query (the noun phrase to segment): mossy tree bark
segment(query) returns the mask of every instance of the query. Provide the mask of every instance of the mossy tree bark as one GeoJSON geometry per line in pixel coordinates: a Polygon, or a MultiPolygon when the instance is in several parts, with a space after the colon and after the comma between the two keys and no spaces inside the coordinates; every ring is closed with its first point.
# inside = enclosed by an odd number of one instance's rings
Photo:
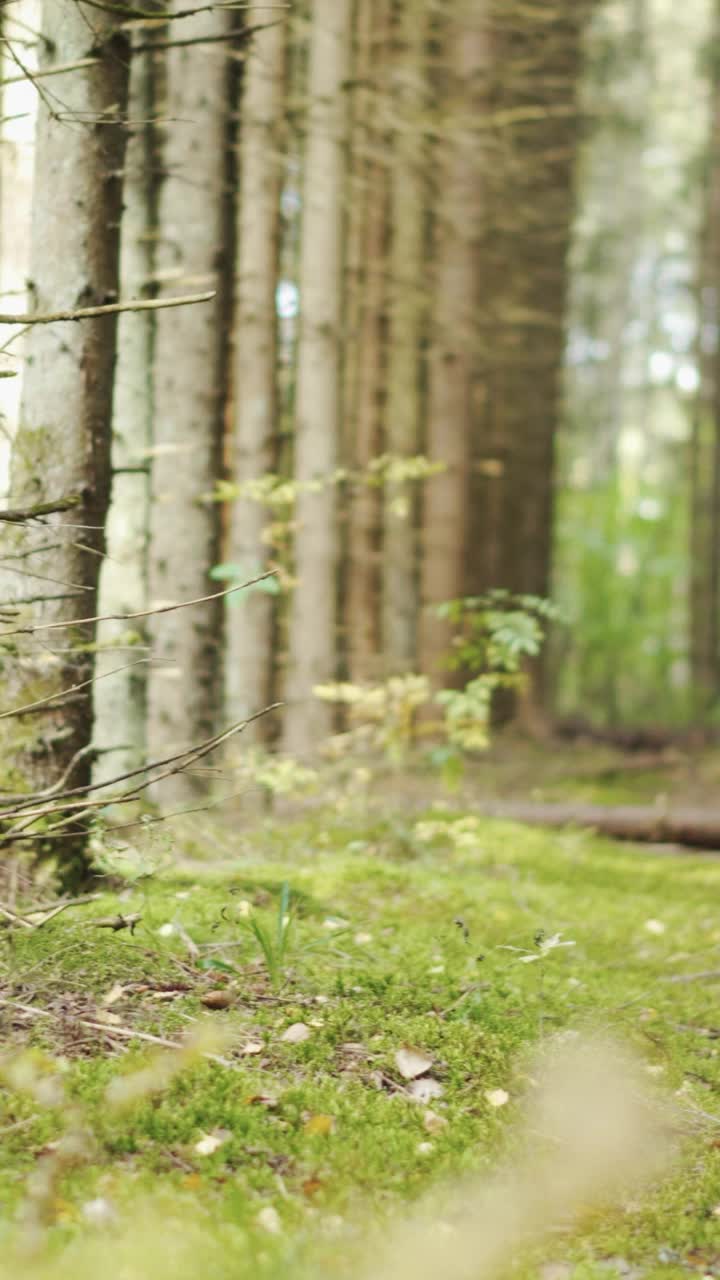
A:
{"type": "MultiPolygon", "coordinates": [[[[105,548],[105,521],[110,491],[110,423],[117,317],[109,315],[87,321],[34,326],[27,340],[20,423],[13,447],[9,506],[20,507],[76,495],[77,505],[46,520],[3,533],[0,596],[4,606],[16,603],[22,623],[40,627],[96,614],[99,571],[105,548]]],[[[117,300],[121,194],[130,47],[116,17],[97,8],[61,0],[43,0],[42,43],[47,65],[95,61],[63,75],[60,111],[56,95],[41,95],[36,143],[30,298],[39,314],[117,300]]],[[[93,624],[41,631],[17,635],[3,644],[4,709],[50,697],[42,709],[4,721],[5,756],[30,790],[50,787],[76,762],[68,777],[72,786],[89,782],[92,728],[93,624]]],[[[62,843],[64,861],[82,855],[82,840],[62,843]]]]}

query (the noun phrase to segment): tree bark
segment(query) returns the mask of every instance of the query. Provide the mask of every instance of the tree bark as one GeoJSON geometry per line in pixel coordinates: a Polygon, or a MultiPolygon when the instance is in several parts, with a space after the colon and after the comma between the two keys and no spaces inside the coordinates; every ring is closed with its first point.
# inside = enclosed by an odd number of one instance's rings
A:
{"type": "MultiPolygon", "coordinates": [[[[472,534],[468,541],[467,594],[477,595],[493,587],[545,597],[550,593],[554,492],[555,437],[561,410],[569,250],[574,210],[574,180],[579,138],[578,84],[581,66],[581,35],[590,4],[564,0],[549,23],[544,0],[531,0],[523,7],[523,20],[501,1],[493,7],[493,81],[490,103],[493,122],[491,180],[486,193],[489,208],[483,245],[485,303],[480,318],[483,351],[483,412],[478,415],[473,454],[472,534]]],[[[542,701],[542,662],[535,665],[535,694],[542,701]]]]}
{"type": "MultiPolygon", "coordinates": [[[[428,15],[426,0],[407,0],[397,9],[393,75],[395,133],[392,154],[388,389],[386,412],[386,452],[403,460],[419,453],[423,400],[421,381],[421,351],[426,319],[425,251],[427,150],[422,116],[427,107],[426,54],[428,15]]],[[[417,646],[418,578],[416,504],[411,484],[388,483],[385,490],[384,517],[382,626],[383,648],[388,674],[412,670],[416,662],[417,646]]]]}
{"type": "Polygon", "coordinates": [[[356,247],[353,268],[348,274],[348,295],[355,298],[352,327],[345,334],[346,371],[343,421],[346,434],[345,455],[349,467],[359,478],[351,485],[347,510],[344,607],[345,650],[349,680],[359,683],[376,680],[381,673],[381,588],[382,506],[380,490],[366,482],[369,464],[382,453],[382,421],[385,387],[387,328],[387,259],[389,236],[389,182],[387,114],[387,47],[390,31],[391,0],[365,0],[359,7],[353,87],[352,183],[349,187],[349,238],[356,247]]]}
{"type": "Polygon", "coordinates": [[[332,708],[312,695],[315,684],[335,678],[336,669],[336,589],[337,547],[335,473],[339,430],[341,384],[340,335],[342,295],[342,247],[346,97],[352,0],[314,0],[309,53],[309,106],[303,186],[303,211],[300,277],[301,313],[298,351],[295,420],[295,479],[299,487],[296,508],[295,557],[296,584],[292,595],[284,746],[290,752],[301,755],[317,747],[332,726],[332,708]]]}
{"type": "MultiPolygon", "coordinates": [[[[20,507],[76,494],[78,504],[43,523],[4,532],[0,589],[3,605],[26,596],[45,596],[14,625],[39,626],[96,614],[99,569],[105,548],[104,528],[110,490],[110,422],[117,316],[110,315],[73,324],[38,325],[27,341],[20,423],[12,453],[10,505],[20,507]]],[[[45,0],[42,19],[43,49],[53,51],[47,63],[72,63],[94,56],[98,62],[63,76],[61,111],[56,97],[42,97],[37,125],[30,295],[38,313],[101,303],[117,299],[121,192],[130,47],[116,17],[80,3],[45,0]]],[[[51,710],[4,721],[4,751],[29,789],[48,787],[77,760],[69,785],[89,782],[92,727],[92,687],[66,691],[93,678],[93,624],[72,628],[18,635],[4,644],[2,661],[7,709],[54,694],[51,710]]],[[[82,839],[62,842],[63,860],[82,859],[82,839]]]]}
{"type": "MultiPolygon", "coordinates": [[[[718,335],[720,320],[720,69],[714,59],[711,89],[710,133],[706,162],[699,290],[699,363],[701,383],[694,414],[690,459],[691,473],[690,545],[690,659],[692,684],[701,714],[706,714],[716,704],[720,691],[720,339],[718,335]]],[[[716,32],[720,32],[720,5],[716,5],[714,24],[716,32]]]]}
{"type": "MultiPolygon", "coordinates": [[[[237,219],[238,258],[234,336],[234,405],[231,446],[231,478],[239,483],[260,478],[273,469],[277,443],[277,323],[275,297],[278,278],[279,228],[279,202],[282,174],[279,136],[284,97],[285,25],[278,23],[256,35],[244,63],[239,152],[240,178],[237,219]]],[[[257,590],[234,604],[231,596],[226,617],[226,668],[225,699],[229,721],[239,720],[270,702],[272,663],[272,596],[257,590]]],[[[258,502],[239,498],[231,507],[227,560],[235,565],[241,578],[252,577],[268,566],[268,548],[263,536],[268,523],[266,509],[258,502]]],[[[243,742],[263,737],[263,720],[246,730],[243,742]]]]}
{"type": "MultiPolygon", "coordinates": [[[[144,611],[148,603],[149,453],[152,440],[152,354],[154,323],[153,312],[123,313],[118,320],[118,356],[114,383],[112,429],[113,494],[107,521],[108,554],[100,574],[100,613],[128,613],[144,611]]],[[[142,621],[131,624],[110,620],[98,623],[97,681],[94,687],[95,743],[102,751],[93,768],[93,782],[101,782],[135,768],[145,760],[146,737],[148,636],[142,621]]],[[[147,50],[133,54],[130,82],[129,109],[130,124],[124,174],[120,264],[121,295],[126,299],[150,297],[154,267],[156,175],[152,121],[155,108],[155,55],[147,50]]],[[[144,42],[148,33],[142,32],[138,42],[144,42]]]]}
{"type": "MultiPolygon", "coordinates": [[[[158,211],[157,278],[160,297],[192,288],[217,290],[213,303],[157,313],[154,360],[154,439],[152,451],[150,594],[151,605],[201,597],[213,590],[208,574],[220,557],[219,506],[203,500],[213,489],[222,465],[223,399],[226,382],[229,276],[227,179],[228,131],[228,43],[216,42],[168,49],[162,115],[171,122],[165,129],[158,211]]],[[[154,641],[148,699],[148,750],[151,756],[164,755],[209,737],[217,725],[221,688],[222,602],[214,601],[162,617],[150,629],[154,641]]],[[[218,11],[184,20],[183,39],[228,36],[230,29],[228,14],[218,11]]],[[[201,778],[184,773],[164,784],[160,799],[169,804],[181,803],[205,788],[201,778]]],[[[182,0],[173,0],[169,12],[183,9],[182,0]]]]}
{"type": "Polygon", "coordinates": [[[435,614],[435,605],[464,595],[467,534],[468,475],[473,419],[473,389],[478,357],[478,317],[481,304],[479,248],[481,231],[483,166],[480,130],[482,99],[486,91],[488,40],[480,5],[467,0],[454,6],[446,21],[442,54],[442,142],[437,151],[431,337],[428,366],[427,457],[446,468],[426,481],[423,509],[421,573],[420,669],[437,683],[449,681],[443,673],[453,630],[435,614]]]}

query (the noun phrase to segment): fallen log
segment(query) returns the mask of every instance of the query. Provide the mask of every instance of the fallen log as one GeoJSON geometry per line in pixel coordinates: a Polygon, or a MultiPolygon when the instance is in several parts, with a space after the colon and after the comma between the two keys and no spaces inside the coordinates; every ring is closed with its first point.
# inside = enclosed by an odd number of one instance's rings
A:
{"type": "Polygon", "coordinates": [[[680,728],[658,725],[625,726],[621,725],[597,725],[581,716],[570,716],[558,720],[553,727],[558,738],[568,741],[586,740],[617,748],[628,753],[647,751],[661,751],[672,748],[693,751],[699,750],[718,742],[718,731],[714,728],[697,726],[680,728]]]}
{"type": "Polygon", "coordinates": [[[651,805],[610,807],[575,803],[483,802],[480,807],[485,816],[548,827],[570,826],[591,829],[614,838],[642,843],[667,843],[720,852],[720,809],[705,810],[690,808],[665,809],[651,805]]]}

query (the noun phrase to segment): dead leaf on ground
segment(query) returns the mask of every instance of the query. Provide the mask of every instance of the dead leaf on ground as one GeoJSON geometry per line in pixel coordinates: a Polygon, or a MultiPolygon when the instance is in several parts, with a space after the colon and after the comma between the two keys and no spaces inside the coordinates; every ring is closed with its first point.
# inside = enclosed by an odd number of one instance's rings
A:
{"type": "Polygon", "coordinates": [[[206,1007],[212,1009],[224,1009],[228,1008],[235,1003],[236,997],[235,993],[226,989],[216,989],[204,993],[200,998],[201,1003],[206,1007]]]}
{"type": "Polygon", "coordinates": [[[413,1080],[426,1074],[433,1067],[433,1061],[421,1051],[405,1047],[398,1050],[394,1056],[395,1063],[402,1077],[407,1080],[413,1080]]]}
{"type": "Polygon", "coordinates": [[[267,1206],[258,1213],[257,1220],[258,1225],[271,1234],[280,1234],[282,1230],[282,1226],[281,1221],[276,1209],[271,1206],[267,1206]]]}
{"type": "Polygon", "coordinates": [[[298,1022],[289,1026],[281,1036],[280,1040],[285,1043],[296,1044],[302,1043],[308,1039],[312,1033],[310,1028],[306,1023],[298,1022]]]}
{"type": "Polygon", "coordinates": [[[423,1125],[426,1131],[431,1134],[437,1134],[447,1127],[448,1123],[447,1119],[430,1109],[427,1109],[423,1114],[423,1125]]]}
{"type": "Polygon", "coordinates": [[[113,1011],[103,1009],[98,1011],[95,1016],[95,1020],[100,1023],[111,1026],[115,1026],[122,1025],[122,1019],[118,1014],[111,1012],[113,1011]]]}
{"type": "Polygon", "coordinates": [[[414,1101],[422,1103],[426,1103],[442,1096],[444,1092],[443,1085],[435,1078],[428,1076],[424,1076],[411,1081],[406,1090],[406,1094],[414,1101]]]}
{"type": "Polygon", "coordinates": [[[243,1055],[249,1056],[258,1054],[263,1052],[264,1046],[262,1042],[255,1040],[248,1040],[242,1047],[240,1051],[243,1055]]]}
{"type": "Polygon", "coordinates": [[[507,1091],[500,1089],[489,1090],[485,1092],[484,1096],[489,1105],[494,1108],[499,1108],[507,1104],[509,1100],[509,1095],[507,1091]]]}
{"type": "Polygon", "coordinates": [[[227,1140],[231,1136],[229,1131],[221,1129],[209,1134],[203,1134],[199,1141],[194,1146],[194,1151],[197,1155],[208,1156],[212,1154],[222,1146],[227,1140]]]}
{"type": "Polygon", "coordinates": [[[126,987],[119,983],[115,983],[102,998],[102,1004],[107,1007],[110,1006],[125,995],[126,991],[126,987]]]}
{"type": "Polygon", "coordinates": [[[323,1181],[317,1177],[311,1177],[302,1183],[302,1189],[303,1193],[306,1197],[311,1198],[319,1192],[323,1187],[323,1181]]]}
{"type": "Polygon", "coordinates": [[[268,1094],[256,1094],[250,1096],[245,1099],[246,1105],[252,1105],[263,1106],[269,1109],[275,1109],[278,1105],[278,1100],[276,1096],[268,1094]]]}

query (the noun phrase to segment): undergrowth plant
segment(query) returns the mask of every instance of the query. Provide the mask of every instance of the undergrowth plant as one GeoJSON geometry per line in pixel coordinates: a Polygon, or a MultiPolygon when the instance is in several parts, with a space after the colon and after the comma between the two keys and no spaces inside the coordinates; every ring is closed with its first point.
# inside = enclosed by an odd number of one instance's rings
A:
{"type": "Polygon", "coordinates": [[[489,744],[492,699],[500,688],[521,691],[527,686],[527,663],[540,654],[548,622],[559,615],[550,601],[529,595],[516,595],[499,589],[483,596],[456,598],[437,607],[437,615],[449,623],[454,633],[446,663],[448,670],[458,671],[467,677],[461,688],[444,688],[434,692],[429,678],[421,674],[394,676],[374,686],[335,681],[316,686],[314,692],[319,697],[347,707],[350,731],[334,740],[338,751],[370,750],[394,764],[402,764],[416,745],[426,738],[441,739],[431,755],[431,761],[448,776],[462,766],[463,753],[485,750],[489,744]],[[434,704],[442,709],[440,716],[431,712],[434,704]]]}
{"type": "Polygon", "coordinates": [[[289,885],[285,881],[281,888],[277,910],[273,921],[267,922],[254,910],[246,917],[241,917],[239,922],[241,927],[248,932],[255,942],[264,964],[271,985],[274,991],[278,990],[285,978],[294,920],[294,912],[289,885]]]}

